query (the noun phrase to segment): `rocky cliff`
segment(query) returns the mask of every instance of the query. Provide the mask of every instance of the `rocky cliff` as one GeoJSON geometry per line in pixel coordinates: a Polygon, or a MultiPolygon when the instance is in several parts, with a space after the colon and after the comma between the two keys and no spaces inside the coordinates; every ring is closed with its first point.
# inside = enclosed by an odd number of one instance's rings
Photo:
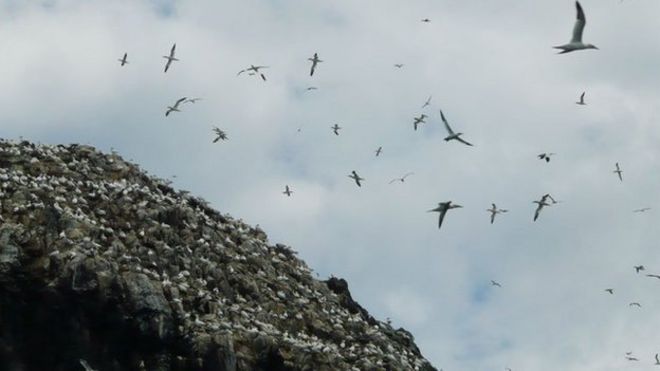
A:
{"type": "Polygon", "coordinates": [[[103,154],[88,146],[51,146],[1,140],[0,145],[0,369],[12,371],[55,370],[149,370],[435,370],[421,355],[410,333],[376,320],[352,299],[344,279],[315,280],[305,263],[287,246],[269,243],[263,231],[209,208],[203,200],[172,189],[166,182],[150,176],[115,154],[103,154]]]}

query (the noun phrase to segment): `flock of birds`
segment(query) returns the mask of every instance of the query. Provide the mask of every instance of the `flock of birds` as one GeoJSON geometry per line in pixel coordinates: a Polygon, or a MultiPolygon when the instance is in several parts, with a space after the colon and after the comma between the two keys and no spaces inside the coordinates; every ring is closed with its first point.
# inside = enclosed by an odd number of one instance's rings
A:
{"type": "MultiPolygon", "coordinates": [[[[586,18],[582,6],[576,0],[577,17],[574,26],[571,39],[568,43],[552,47],[561,51],[557,54],[563,54],[581,50],[598,49],[595,45],[582,42],[583,31],[586,24],[586,18]]],[[[439,110],[440,116],[447,134],[443,141],[449,142],[454,141],[467,146],[473,146],[473,144],[465,140],[462,132],[456,132],[450,125],[443,111],[439,110]]],[[[543,209],[561,202],[556,200],[549,194],[543,194],[539,200],[532,201],[536,205],[533,215],[533,221],[537,221],[543,209]]],[[[440,229],[448,211],[463,207],[450,201],[438,202],[437,207],[427,211],[439,213],[438,227],[440,229]]],[[[263,70],[270,66],[252,65],[237,72],[237,76],[244,74],[257,77],[267,82],[267,78],[263,70]]],[[[183,104],[197,102],[203,98],[194,98],[182,97],[166,108],[165,115],[166,117],[175,112],[180,112],[183,104]]],[[[163,56],[166,61],[164,69],[164,74],[169,71],[173,63],[180,61],[176,56],[176,44],[173,44],[168,55],[163,56]]],[[[496,204],[492,203],[491,208],[485,210],[490,214],[490,224],[494,223],[497,215],[506,213],[510,210],[498,208],[496,204]]],[[[308,59],[311,63],[309,76],[313,76],[322,60],[316,52],[308,59]]],[[[229,139],[227,134],[218,127],[213,127],[214,138],[213,143],[229,139]]],[[[362,187],[366,179],[353,170],[348,176],[358,187],[362,187]]],[[[421,114],[413,119],[413,130],[417,131],[420,125],[424,124],[429,117],[425,114],[421,114]]],[[[400,177],[391,179],[388,184],[403,182],[415,173],[409,172],[400,177]]],[[[623,171],[618,161],[613,171],[621,182],[623,180],[623,171]]],[[[538,159],[549,163],[554,153],[542,153],[537,155],[538,159]]],[[[586,92],[582,92],[575,104],[582,106],[587,105],[585,98],[586,92]]],[[[336,137],[340,135],[341,126],[335,124],[329,128],[336,137]]],[[[119,60],[121,67],[128,64],[128,53],[124,53],[119,60]]],[[[294,192],[289,185],[285,185],[283,194],[290,198],[294,192]]],[[[639,361],[639,359],[630,352],[626,352],[625,358],[629,361],[639,361]]],[[[642,264],[634,267],[637,274],[646,269],[642,264]]],[[[423,103],[422,108],[428,107],[431,103],[432,95],[423,103]]],[[[640,302],[631,302],[628,306],[642,308],[640,302]]],[[[655,353],[655,365],[660,366],[660,355],[655,353]]],[[[376,148],[375,155],[377,158],[382,153],[383,147],[376,148]]],[[[499,282],[492,280],[490,284],[494,287],[503,287],[499,282]]],[[[648,211],[649,207],[632,210],[637,213],[648,211]]],[[[648,277],[660,279],[660,275],[647,274],[648,277]]],[[[404,64],[398,63],[393,66],[398,69],[403,68],[404,64]]],[[[317,90],[316,86],[309,86],[306,91],[317,90]]],[[[604,291],[613,295],[614,289],[608,288],[604,291]]],[[[428,24],[431,19],[425,18],[420,21],[428,24]]],[[[510,367],[504,370],[511,371],[510,367]]]]}

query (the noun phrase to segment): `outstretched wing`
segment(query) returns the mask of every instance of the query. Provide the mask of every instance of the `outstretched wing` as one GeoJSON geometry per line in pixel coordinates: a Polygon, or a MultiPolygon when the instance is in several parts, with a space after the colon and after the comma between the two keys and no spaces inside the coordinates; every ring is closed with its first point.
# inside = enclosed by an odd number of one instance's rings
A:
{"type": "Polygon", "coordinates": [[[586,20],[585,15],[581,6],[579,2],[576,0],[577,18],[574,27],[572,36],[571,43],[582,43],[582,36],[584,28],[586,24],[586,20]]]}
{"type": "Polygon", "coordinates": [[[458,137],[455,139],[469,146],[473,146],[472,144],[466,141],[459,137],[458,137]]]}
{"type": "Polygon", "coordinates": [[[450,135],[454,135],[455,134],[449,125],[444,115],[442,110],[440,110],[441,118],[443,122],[446,129],[450,135]]]}
{"type": "Polygon", "coordinates": [[[439,213],[439,221],[438,228],[440,229],[444,218],[446,213],[447,213],[448,208],[446,207],[441,211],[439,213]]]}

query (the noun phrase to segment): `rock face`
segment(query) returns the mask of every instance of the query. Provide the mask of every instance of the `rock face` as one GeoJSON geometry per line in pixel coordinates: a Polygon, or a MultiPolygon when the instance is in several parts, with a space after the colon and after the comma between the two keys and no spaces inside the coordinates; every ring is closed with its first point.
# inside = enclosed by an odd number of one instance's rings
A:
{"type": "Polygon", "coordinates": [[[319,281],[289,247],[269,244],[263,232],[208,207],[204,201],[174,190],[165,182],[147,175],[115,154],[103,154],[88,146],[50,146],[0,141],[0,369],[9,371],[78,370],[118,371],[123,370],[207,370],[230,371],[253,370],[435,370],[422,356],[409,333],[376,320],[351,298],[346,281],[339,279],[319,281]]]}

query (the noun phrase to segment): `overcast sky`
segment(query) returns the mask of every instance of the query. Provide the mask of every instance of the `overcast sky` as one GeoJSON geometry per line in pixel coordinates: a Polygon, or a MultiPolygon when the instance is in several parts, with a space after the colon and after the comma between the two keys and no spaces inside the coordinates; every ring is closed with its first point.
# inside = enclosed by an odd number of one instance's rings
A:
{"type": "Polygon", "coordinates": [[[644,274],[660,272],[660,159],[660,2],[653,0],[582,0],[587,19],[584,40],[601,48],[560,55],[550,47],[568,42],[576,13],[572,0],[427,0],[200,0],[178,1],[94,0],[30,1],[0,1],[0,110],[2,137],[51,143],[88,143],[108,152],[112,148],[158,177],[173,178],[174,185],[209,200],[215,208],[263,228],[273,242],[289,244],[324,279],[331,274],[348,279],[353,296],[375,316],[411,331],[426,358],[445,371],[481,370],[598,371],[650,369],[660,348],[660,281],[644,274]],[[474,147],[446,141],[438,110],[474,147]],[[538,221],[533,223],[534,201],[547,192],[563,202],[543,210],[538,221]],[[425,212],[448,199],[465,207],[449,211],[440,231],[436,213],[425,212]],[[165,108],[182,96],[204,98],[165,118],[165,108]],[[252,64],[269,66],[264,72],[269,81],[236,72],[252,64]],[[176,41],[178,59],[165,75],[163,57],[176,41]],[[509,211],[490,225],[487,210],[492,202],[509,211]],[[317,51],[323,61],[310,78],[308,58],[317,51]],[[213,144],[213,125],[226,131],[230,140],[213,144]],[[366,180],[360,189],[346,176],[354,169],[366,180]],[[430,119],[414,132],[413,117],[425,113],[430,119]],[[556,152],[549,164],[536,158],[541,152],[556,152]],[[624,170],[622,183],[612,171],[617,161],[624,170]],[[641,361],[629,363],[623,356],[630,350],[641,361]],[[127,51],[129,64],[121,68],[117,60],[127,51]],[[644,264],[648,270],[636,275],[633,265],[644,264]],[[574,104],[585,90],[587,106],[574,104]],[[403,183],[388,181],[414,171],[403,183]],[[281,193],[287,184],[294,192],[290,199],[281,193]],[[336,137],[329,128],[336,123],[343,128],[336,137]],[[641,207],[653,208],[645,213],[632,213],[641,207]],[[431,94],[431,106],[420,108],[431,94]],[[491,278],[503,287],[490,287],[491,278]],[[628,307],[638,301],[643,308],[628,307]]]}

